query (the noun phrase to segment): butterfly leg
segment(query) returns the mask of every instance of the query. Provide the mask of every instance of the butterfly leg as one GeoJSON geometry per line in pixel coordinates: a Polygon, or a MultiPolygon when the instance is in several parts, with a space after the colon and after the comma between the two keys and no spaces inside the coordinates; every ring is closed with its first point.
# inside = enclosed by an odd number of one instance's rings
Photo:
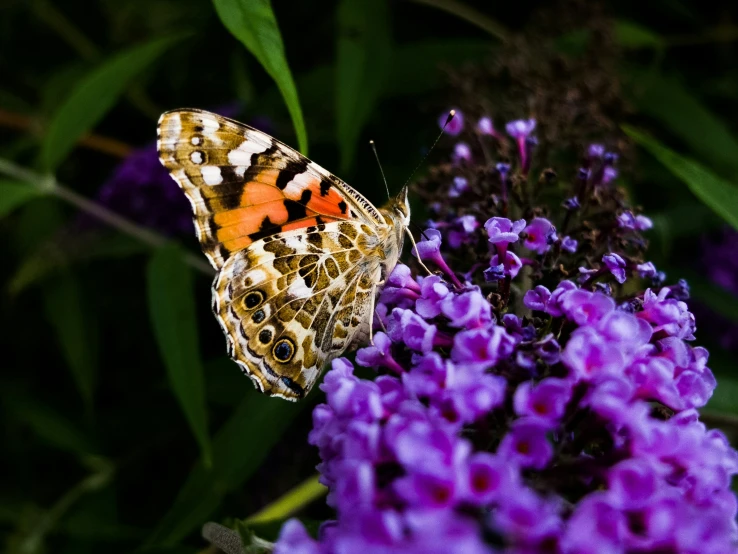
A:
{"type": "Polygon", "coordinates": [[[416,243],[413,236],[408,227],[405,227],[405,230],[409,237],[412,244],[415,249],[417,255],[417,259],[422,268],[429,274],[427,275],[434,275],[427,267],[420,258],[417,247],[416,243]]]}
{"type": "MultiPolygon", "coordinates": [[[[378,282],[373,285],[371,297],[372,299],[372,304],[370,312],[369,327],[369,341],[372,346],[374,346],[373,335],[373,327],[374,317],[376,309],[376,297],[377,289],[385,284],[386,280],[381,280],[383,281],[378,282]]],[[[386,329],[383,322],[381,318],[377,318],[380,323],[386,334],[386,329]]]]}

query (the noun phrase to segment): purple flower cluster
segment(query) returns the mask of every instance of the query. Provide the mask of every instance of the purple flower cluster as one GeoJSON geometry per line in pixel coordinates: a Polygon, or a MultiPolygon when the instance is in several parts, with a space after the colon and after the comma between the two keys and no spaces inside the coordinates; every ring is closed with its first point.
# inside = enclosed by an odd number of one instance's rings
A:
{"type": "Polygon", "coordinates": [[[105,182],[98,193],[98,201],[116,212],[129,218],[138,223],[168,235],[189,234],[194,232],[191,209],[186,198],[159,160],[155,144],[153,144],[133,151],[121,164],[117,166],[109,180],[105,182]]]}
{"type": "MultiPolygon", "coordinates": [[[[573,178],[571,202],[551,217],[542,209],[494,203],[485,224],[463,226],[463,212],[434,222],[414,253],[441,270],[439,275],[414,276],[408,266],[398,264],[380,295],[373,344],[357,351],[356,363],[377,370],[376,380],[358,378],[350,361],[337,358],[321,386],[327,401],[315,408],[309,441],[319,449],[321,481],[329,488],[328,504],[337,511],[335,520],[324,523],[316,539],[296,519],[284,524],[275,553],[416,552],[420,553],[555,552],[576,554],[594,552],[729,552],[738,551],[737,501],[730,488],[732,475],[738,473],[738,455],[720,431],[707,429],[697,415],[716,387],[705,348],[691,346],[696,323],[686,304],[686,283],[666,287],[654,266],[638,257],[644,245],[640,232],[652,226],[647,218],[622,209],[612,210],[601,226],[619,238],[599,244],[591,226],[574,224],[610,193],[614,158],[597,144],[588,150],[587,163],[573,178]],[[463,247],[480,253],[464,267],[444,260],[463,247]]],[[[515,182],[531,171],[533,120],[509,123],[506,128],[517,146],[517,168],[507,191],[513,194],[515,182]]],[[[477,124],[474,132],[497,141],[491,121],[477,124]]],[[[447,187],[463,198],[474,190],[452,182],[447,187]]]]}

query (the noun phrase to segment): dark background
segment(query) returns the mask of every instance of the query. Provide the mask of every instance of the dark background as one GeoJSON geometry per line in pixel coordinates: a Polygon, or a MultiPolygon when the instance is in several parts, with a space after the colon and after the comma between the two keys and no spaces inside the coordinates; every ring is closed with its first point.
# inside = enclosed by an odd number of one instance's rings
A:
{"type": "MultiPolygon", "coordinates": [[[[0,525],[6,552],[126,552],[144,545],[153,550],[192,552],[205,547],[198,535],[202,522],[246,518],[313,475],[318,453],[307,445],[311,408],[322,399],[319,390],[297,405],[261,396],[225,356],[224,340],[209,308],[209,275],[181,260],[185,251],[204,261],[188,225],[188,206],[155,160],[155,122],[162,111],[179,107],[209,108],[258,127],[296,147],[291,119],[272,78],[223,25],[211,3],[199,0],[67,0],[63,2],[4,0],[0,5],[0,242],[2,454],[0,458],[0,525]],[[51,167],[43,162],[54,120],[87,76],[129,48],[178,33],[186,34],[125,82],[119,95],[94,94],[88,108],[100,111],[91,132],[51,167]],[[98,204],[142,226],[127,233],[97,220],[98,204]],[[200,421],[209,439],[196,440],[189,417],[200,421]],[[212,442],[212,466],[199,462],[204,443],[212,442]],[[179,247],[151,248],[160,237],[170,237],[179,247]],[[78,197],[60,191],[71,191],[97,204],[80,211],[78,197]]],[[[588,140],[599,140],[620,151],[622,173],[618,182],[657,224],[649,234],[652,259],[672,283],[685,276],[692,288],[698,342],[711,350],[710,364],[721,383],[704,414],[708,422],[731,430],[736,426],[738,381],[734,361],[738,348],[738,241],[725,220],[703,203],[707,190],[704,177],[684,179],[630,141],[619,125],[640,127],[682,156],[695,160],[729,193],[720,204],[738,222],[738,58],[738,7],[730,1],[544,2],[376,2],[362,25],[363,2],[275,2],[273,7],[304,113],[311,157],[339,175],[377,204],[386,196],[367,140],[375,139],[392,190],[398,190],[436,138],[438,115],[453,106],[491,115],[500,128],[506,119],[534,116],[540,120],[542,139],[554,154],[542,162],[564,164],[560,171],[569,172],[588,140]],[[358,89],[336,65],[337,49],[357,44],[370,71],[358,89]],[[341,91],[354,90],[365,117],[340,108],[341,91]],[[468,9],[485,15],[475,25],[464,19],[468,9]]],[[[298,512],[308,520],[321,520],[331,516],[321,497],[298,512]]],[[[448,156],[451,140],[444,137],[419,173],[448,156]]],[[[74,118],[55,132],[73,135],[74,118]]],[[[416,221],[423,223],[422,206],[416,206],[416,221]]]]}

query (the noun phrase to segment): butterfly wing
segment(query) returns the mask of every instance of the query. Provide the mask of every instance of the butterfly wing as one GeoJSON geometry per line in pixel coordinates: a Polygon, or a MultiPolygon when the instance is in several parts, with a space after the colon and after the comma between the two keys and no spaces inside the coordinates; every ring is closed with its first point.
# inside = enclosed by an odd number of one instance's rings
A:
{"type": "Polygon", "coordinates": [[[382,271],[379,257],[367,257],[360,250],[358,237],[364,232],[359,222],[343,221],[312,226],[307,229],[269,236],[230,256],[222,267],[214,284],[213,309],[227,337],[229,353],[253,380],[262,392],[292,400],[299,400],[309,391],[317,379],[324,364],[342,353],[357,338],[357,334],[367,332],[370,311],[373,307],[374,288],[382,271]]]}
{"type": "Polygon", "coordinates": [[[230,255],[265,237],[296,229],[345,220],[377,225],[385,224],[384,217],[366,199],[340,179],[284,144],[253,128],[210,112],[194,109],[184,109],[163,113],[158,128],[158,148],[161,161],[188,197],[192,206],[197,233],[204,252],[216,269],[221,268],[230,255]]]}

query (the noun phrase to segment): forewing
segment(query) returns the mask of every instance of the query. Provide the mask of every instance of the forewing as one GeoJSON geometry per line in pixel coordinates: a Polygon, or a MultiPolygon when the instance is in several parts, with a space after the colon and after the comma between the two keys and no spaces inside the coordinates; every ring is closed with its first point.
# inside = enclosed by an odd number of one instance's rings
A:
{"type": "Polygon", "coordinates": [[[260,391],[292,400],[298,400],[307,394],[317,379],[324,364],[344,352],[360,332],[365,331],[373,304],[372,293],[381,273],[379,259],[365,257],[357,247],[357,237],[371,231],[366,225],[342,221],[267,237],[228,258],[218,274],[213,291],[213,308],[226,334],[230,356],[252,377],[260,391]]]}
{"type": "Polygon", "coordinates": [[[183,109],[164,113],[160,119],[158,129],[158,148],[161,161],[188,197],[193,208],[195,225],[203,250],[216,269],[222,268],[228,256],[243,249],[262,238],[297,229],[345,220],[381,225],[385,222],[377,210],[361,195],[335,176],[289,147],[260,131],[216,114],[196,109],[183,109]]]}

